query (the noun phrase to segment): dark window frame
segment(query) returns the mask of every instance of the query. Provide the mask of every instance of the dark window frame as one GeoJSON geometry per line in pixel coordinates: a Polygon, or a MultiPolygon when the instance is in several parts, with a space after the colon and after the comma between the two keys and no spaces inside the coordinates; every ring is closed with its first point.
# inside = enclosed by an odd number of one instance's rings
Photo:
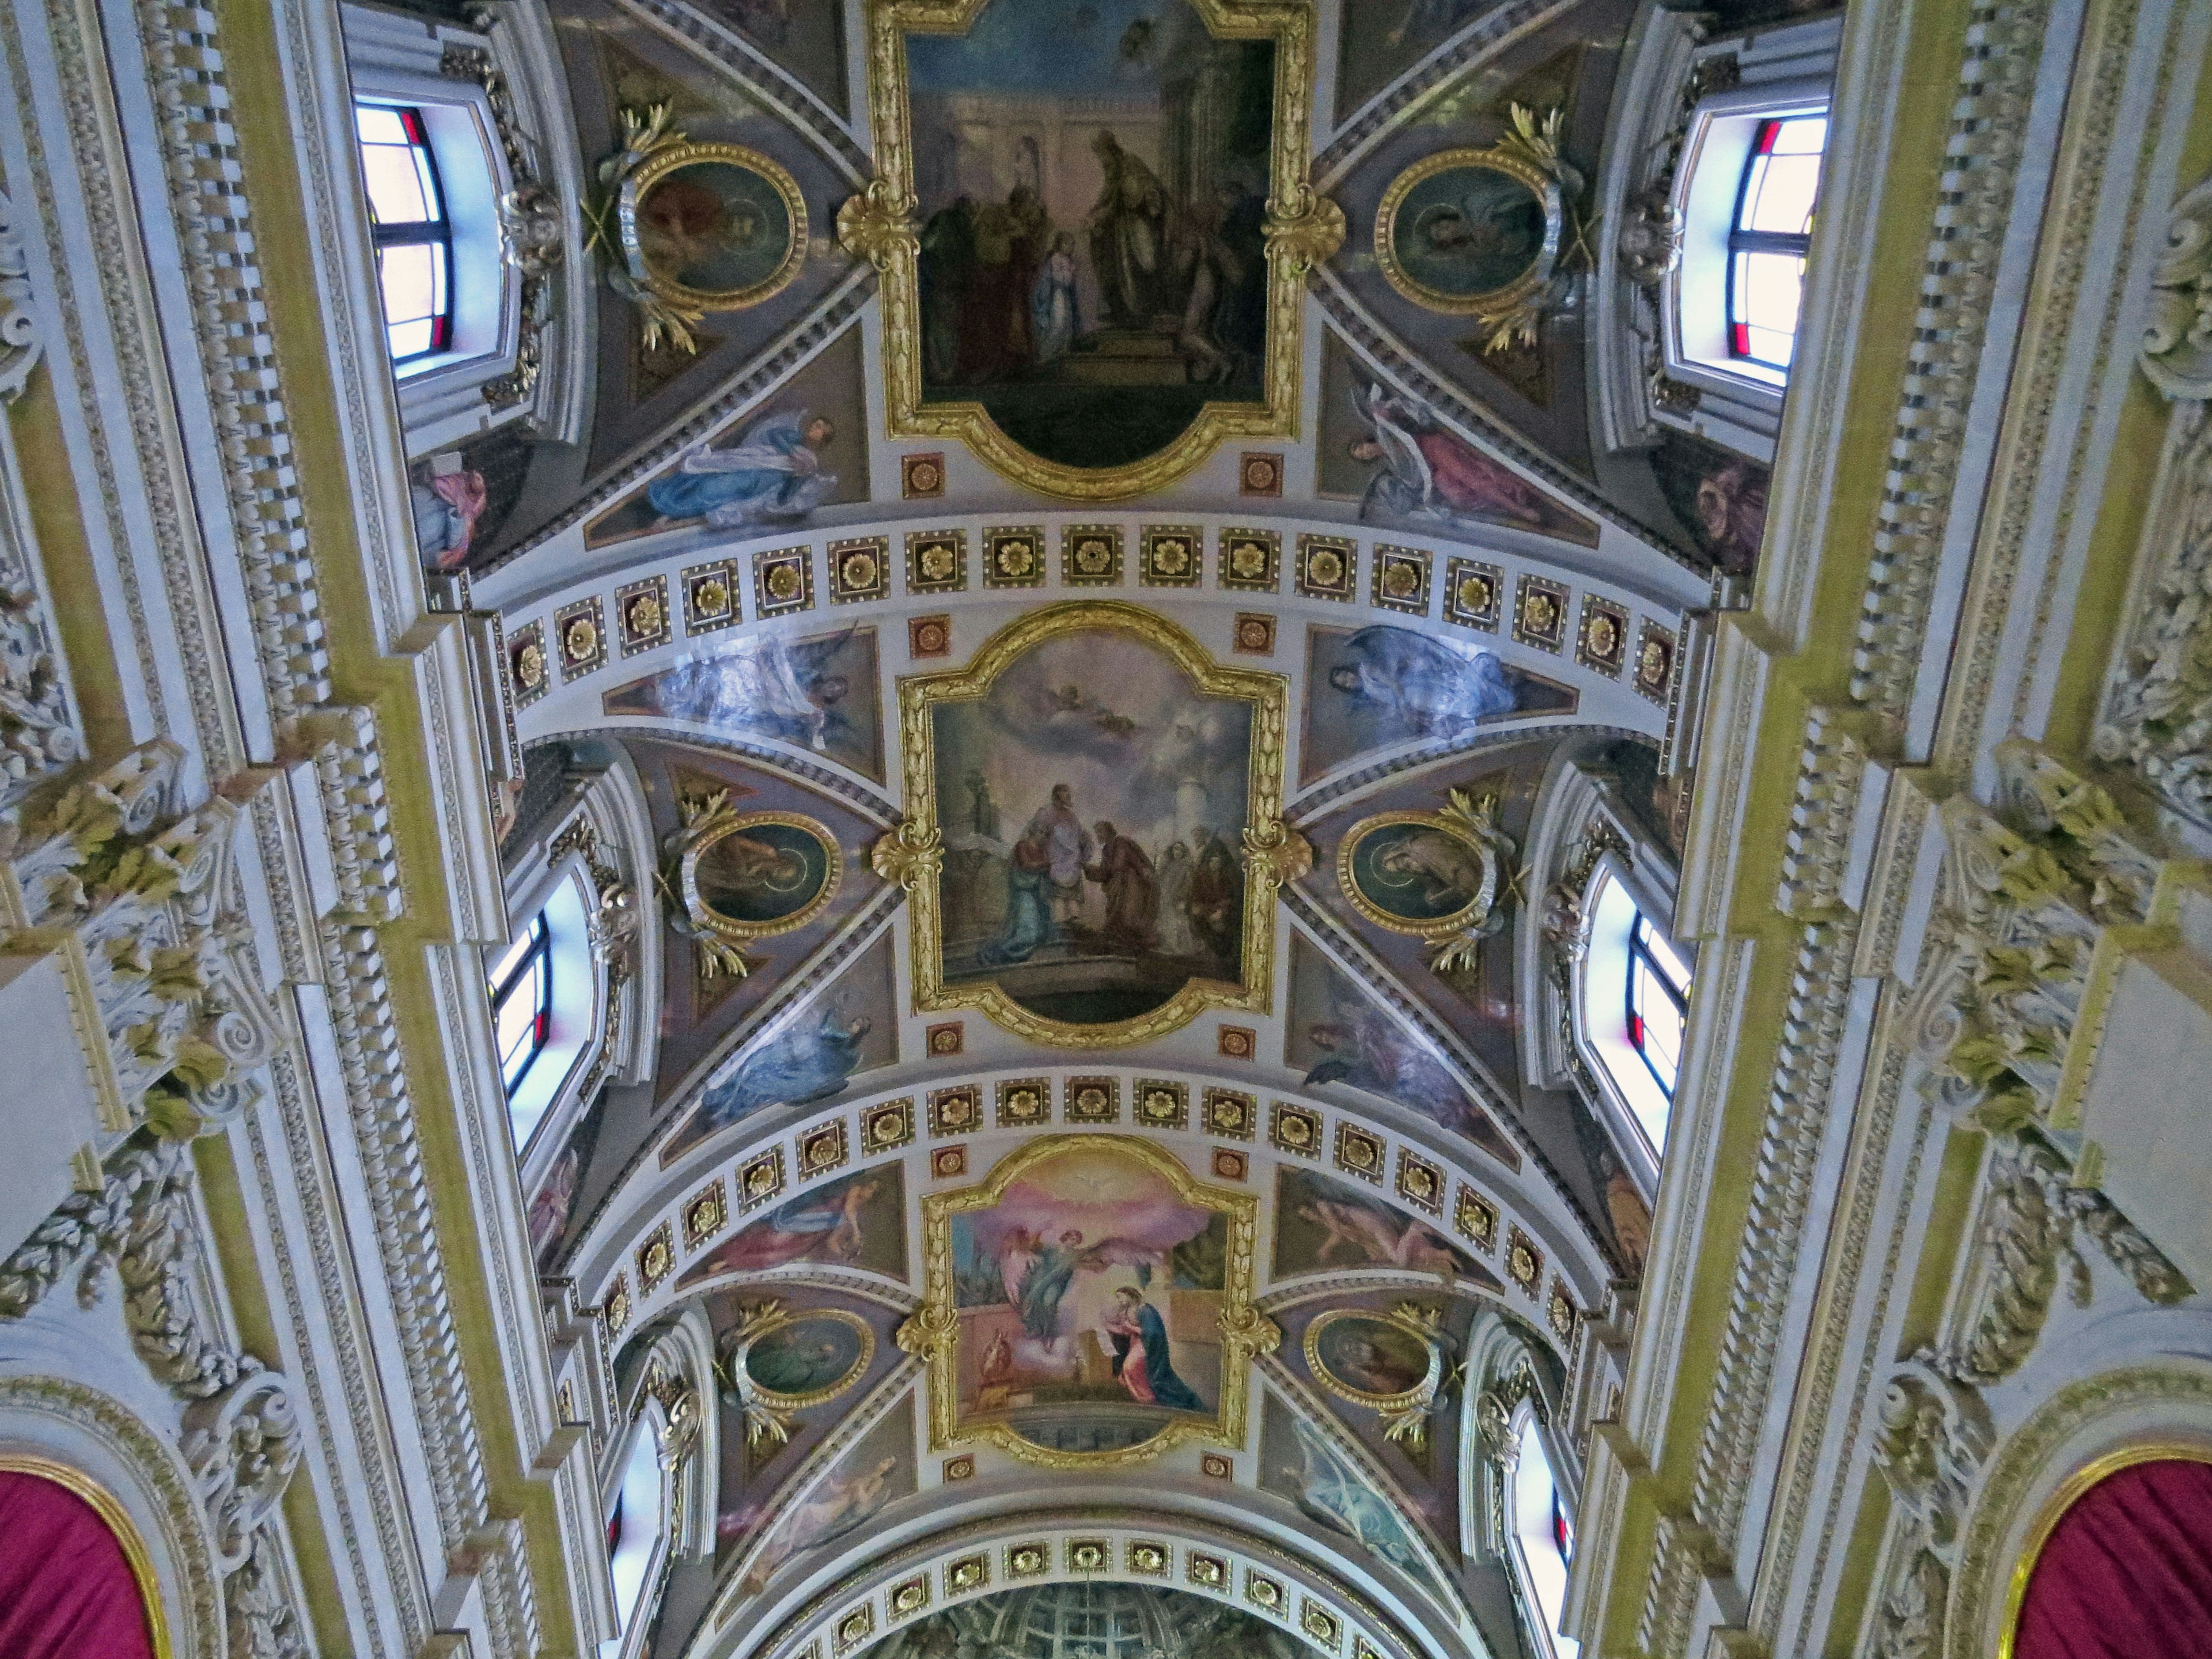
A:
{"type": "MultiPolygon", "coordinates": [[[[434,218],[386,224],[377,221],[373,204],[370,210],[371,238],[377,252],[380,307],[382,254],[387,247],[429,245],[442,250],[444,309],[431,317],[431,343],[421,350],[390,357],[395,367],[442,355],[452,350],[456,294],[451,219],[436,152],[419,106],[356,98],[354,107],[386,110],[398,116],[407,129],[409,145],[422,156],[434,218]]],[[[386,322],[388,355],[390,322],[386,322]]],[[[365,143],[356,136],[356,150],[365,143]]]]}

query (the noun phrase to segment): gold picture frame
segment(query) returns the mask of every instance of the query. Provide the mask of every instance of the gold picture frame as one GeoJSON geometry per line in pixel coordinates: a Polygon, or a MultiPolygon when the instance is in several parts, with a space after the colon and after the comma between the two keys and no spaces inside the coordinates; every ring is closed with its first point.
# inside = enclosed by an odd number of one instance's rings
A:
{"type": "Polygon", "coordinates": [[[787,1443],[797,1413],[826,1403],[847,1392],[866,1376],[876,1356],[876,1335],[867,1321],[844,1309],[810,1306],[794,1310],[776,1300],[742,1309],[716,1364],[744,1424],[749,1444],[787,1443]],[[760,1383],[750,1372],[747,1363],[753,1346],[765,1338],[817,1321],[837,1324],[854,1334],[857,1355],[833,1382],[800,1393],[783,1393],[760,1383]]]}
{"type": "Polygon", "coordinates": [[[809,218],[804,198],[793,176],[773,158],[745,146],[726,143],[691,142],[677,137],[653,149],[623,178],[616,202],[617,231],[622,253],[632,280],[681,313],[730,313],[758,305],[780,292],[799,276],[809,252],[809,218]],[[787,216],[789,238],[781,260],[768,276],[738,289],[720,291],[693,289],[652,269],[636,229],[638,210],[654,186],[684,167],[715,162],[747,170],[765,179],[781,201],[787,216]]]}
{"type": "Polygon", "coordinates": [[[1310,848],[1281,820],[1288,680],[1267,671],[1219,665],[1192,635],[1159,615],[1124,601],[1095,599],[1060,604],[1030,612],[994,634],[964,669],[904,677],[898,682],[906,817],[873,851],[875,870],[908,890],[914,1007],[918,1013],[975,1007],[1011,1033],[1050,1046],[1091,1050],[1146,1042],[1180,1029],[1209,1008],[1261,1012],[1271,1006],[1276,890],[1310,866],[1310,848]],[[1252,711],[1245,823],[1241,836],[1245,887],[1238,984],[1192,978],[1158,1008],[1113,1024],[1078,1024],[1051,1018],[1020,1006],[994,980],[950,986],[945,981],[941,874],[945,842],[938,799],[934,710],[946,703],[981,699],[1004,674],[1032,649],[1055,638],[1096,629],[1127,634],[1158,650],[1189,678],[1200,696],[1247,702],[1252,711]]]}
{"type": "Polygon", "coordinates": [[[674,898],[690,932],[703,944],[719,942],[733,951],[760,939],[794,932],[809,925],[833,902],[842,881],[843,857],[835,836],[822,823],[800,813],[780,811],[736,811],[724,790],[703,798],[687,799],[682,805],[685,823],[671,842],[675,865],[674,898]],[[750,830],[771,825],[795,830],[819,844],[823,866],[817,890],[791,912],[770,920],[746,922],[715,908],[701,891],[697,868],[702,857],[724,841],[750,830]]]}
{"type": "Polygon", "coordinates": [[[1426,1422],[1448,1381],[1448,1360],[1439,1315],[1412,1303],[1400,1304],[1386,1313],[1366,1308],[1335,1308],[1320,1314],[1307,1326],[1302,1346],[1308,1370],[1322,1389],[1350,1403],[1376,1411],[1387,1437],[1419,1446],[1426,1437],[1426,1422]],[[1356,1323],[1377,1326],[1420,1348],[1425,1356],[1425,1372],[1407,1389],[1386,1390],[1364,1388],[1332,1370],[1323,1346],[1326,1332],[1337,1325],[1356,1323]]]}
{"type": "Polygon", "coordinates": [[[906,39],[909,33],[963,35],[981,13],[988,0],[869,0],[866,21],[869,110],[879,175],[839,211],[839,239],[848,252],[872,260],[882,275],[887,427],[890,439],[958,439],[994,470],[1020,485],[1065,501],[1118,501],[1164,488],[1197,467],[1230,439],[1286,438],[1296,434],[1300,370],[1301,313],[1306,270],[1332,254],[1342,240],[1343,213],[1307,183],[1315,17],[1313,0],[1187,0],[1216,40],[1273,40],[1275,47],[1266,230],[1268,270],[1266,337],[1257,404],[1206,402],[1192,423],[1159,451],[1120,465],[1091,469],[1049,460],[1008,437],[977,400],[925,400],[920,325],[920,232],[906,39]]]}
{"type": "MultiPolygon", "coordinates": [[[[1497,800],[1489,795],[1477,799],[1455,788],[1443,811],[1395,811],[1373,815],[1353,824],[1339,842],[1336,872],[1340,891],[1361,916],[1384,930],[1421,939],[1434,953],[1431,963],[1441,970],[1471,963],[1474,948],[1502,927],[1504,903],[1517,895],[1516,846],[1496,824],[1497,800]],[[1404,830],[1440,838],[1467,853],[1481,872],[1462,904],[1431,915],[1390,909],[1363,887],[1361,875],[1377,878],[1377,861],[1362,856],[1369,842],[1380,834],[1404,830]]],[[[1407,857],[1407,882],[1444,879],[1434,854],[1407,857]]]]}
{"type": "Polygon", "coordinates": [[[897,1333],[898,1346],[927,1364],[929,1451],[933,1454],[965,1443],[984,1443],[1031,1465],[1060,1471],[1139,1466],[1193,1441],[1238,1449],[1245,1443],[1252,1361],[1279,1346],[1280,1329],[1254,1305],[1259,1197],[1201,1182],[1170,1153],[1141,1139],[1121,1133],[1056,1134],[1036,1139],[1010,1153],[976,1187],[923,1196],[923,1306],[897,1333]],[[988,1210],[1024,1174],[1072,1151],[1119,1155],[1162,1178],[1181,1202],[1226,1218],[1226,1237],[1219,1316],[1221,1381],[1213,1420],[1179,1418],[1137,1445],[1099,1451],[1072,1452],[1041,1446],[1001,1422],[963,1422],[960,1407],[961,1315],[956,1295],[952,1225],[955,1216],[988,1210]]]}

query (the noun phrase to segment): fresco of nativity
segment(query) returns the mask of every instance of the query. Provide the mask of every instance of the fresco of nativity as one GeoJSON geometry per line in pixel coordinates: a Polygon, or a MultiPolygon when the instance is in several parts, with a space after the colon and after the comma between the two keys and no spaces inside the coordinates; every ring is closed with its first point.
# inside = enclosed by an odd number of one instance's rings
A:
{"type": "Polygon", "coordinates": [[[1263,232],[1274,110],[1274,44],[1215,40],[1186,0],[1103,0],[1079,8],[988,5],[963,35],[909,33],[907,41],[916,191],[923,212],[920,266],[922,387],[928,400],[975,398],[1016,443],[1051,462],[1091,467],[1118,465],[1157,452],[1188,427],[1207,399],[1250,402],[1261,397],[1269,276],[1263,232]]]}

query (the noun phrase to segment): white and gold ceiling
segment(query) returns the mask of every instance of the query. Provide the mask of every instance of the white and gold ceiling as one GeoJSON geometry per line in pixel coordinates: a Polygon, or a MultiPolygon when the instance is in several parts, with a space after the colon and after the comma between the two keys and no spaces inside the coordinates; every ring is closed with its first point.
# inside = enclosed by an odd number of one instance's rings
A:
{"type": "Polygon", "coordinates": [[[711,1359],[715,1406],[655,1651],[830,1659],[877,1643],[930,1655],[1067,1614],[1067,1583],[1164,1652],[1516,1653],[1486,1415],[1531,1399],[1564,1437],[1593,1328],[1633,1302],[1657,1171],[1577,1084],[1546,921],[1604,846],[1627,850],[1664,893],[1689,781],[1668,738],[1694,613],[1757,550],[1764,469],[1677,431],[1648,449],[1608,448],[1594,411],[1593,289],[1618,276],[1592,222],[1633,8],[1408,0],[555,0],[574,153],[594,284],[550,349],[576,353],[580,416],[556,434],[519,421],[418,462],[422,482],[475,472],[484,495],[462,551],[473,606],[499,614],[527,770],[505,842],[517,905],[567,862],[600,889],[598,1058],[521,1149],[539,1267],[604,1308],[621,1381],[711,1359]]]}

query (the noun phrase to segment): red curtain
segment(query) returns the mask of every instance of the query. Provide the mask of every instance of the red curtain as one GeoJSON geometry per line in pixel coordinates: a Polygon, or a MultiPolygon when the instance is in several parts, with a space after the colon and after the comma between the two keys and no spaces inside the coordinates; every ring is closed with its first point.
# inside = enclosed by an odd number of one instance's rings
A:
{"type": "Polygon", "coordinates": [[[56,1482],[26,1473],[0,1470],[0,1655],[8,1659],[152,1659],[153,1650],[139,1583],[119,1542],[89,1503],[56,1482]]]}
{"type": "Polygon", "coordinates": [[[2094,1486],[2063,1513],[2037,1559],[2023,1599],[2014,1645],[2015,1659],[2212,1659],[2212,1463],[2166,1459],[2127,1467],[2094,1486]]]}

